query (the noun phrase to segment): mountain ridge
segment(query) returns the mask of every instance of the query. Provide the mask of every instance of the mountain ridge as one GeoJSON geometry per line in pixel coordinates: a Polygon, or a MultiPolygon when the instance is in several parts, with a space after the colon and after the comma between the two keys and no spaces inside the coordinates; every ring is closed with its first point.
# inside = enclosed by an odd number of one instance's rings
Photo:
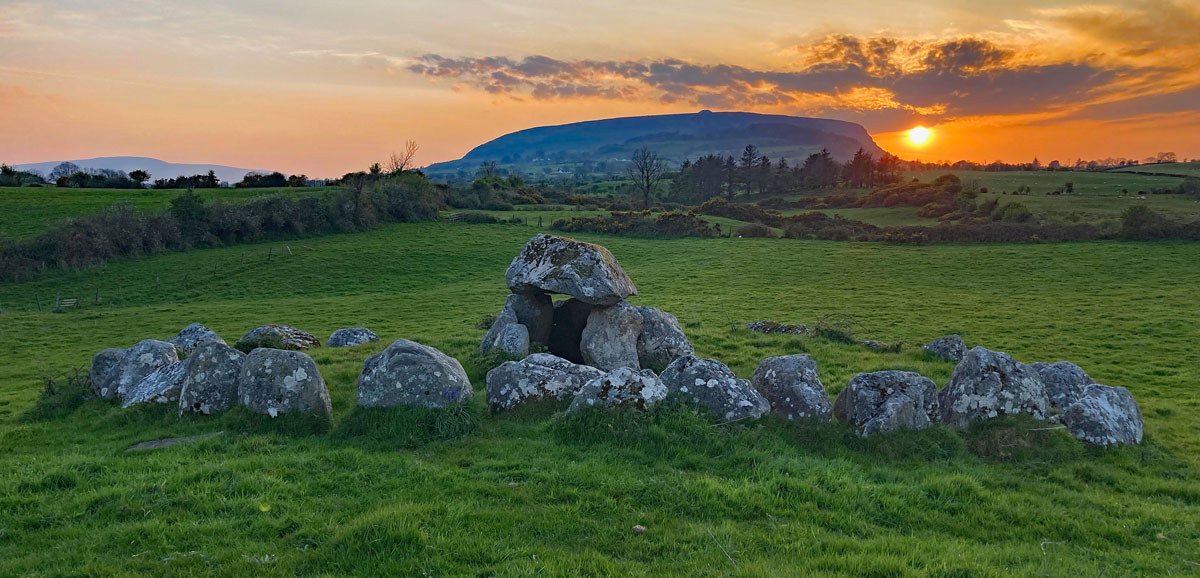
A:
{"type": "Polygon", "coordinates": [[[234,183],[241,181],[245,174],[252,172],[273,172],[259,169],[248,169],[222,165],[202,163],[174,163],[150,157],[128,156],[111,156],[83,159],[39,162],[13,165],[16,170],[36,170],[44,176],[49,174],[56,166],[64,162],[72,163],[84,169],[109,169],[130,172],[134,170],[145,170],[151,174],[151,180],[162,178],[174,178],[180,176],[189,176],[197,174],[205,174],[210,170],[214,171],[219,180],[234,183]]]}

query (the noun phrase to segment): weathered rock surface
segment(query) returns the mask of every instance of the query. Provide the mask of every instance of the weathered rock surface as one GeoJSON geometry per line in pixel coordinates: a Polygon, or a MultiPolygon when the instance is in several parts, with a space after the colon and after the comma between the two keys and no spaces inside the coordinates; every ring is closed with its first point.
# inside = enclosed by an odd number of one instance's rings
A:
{"type": "Polygon", "coordinates": [[[469,402],[473,396],[473,390],[466,372],[457,360],[433,348],[409,340],[399,339],[382,352],[366,359],[358,380],[358,405],[368,407],[389,407],[401,405],[440,408],[455,404],[469,402]]]}
{"type": "Polygon", "coordinates": [[[233,346],[241,351],[248,353],[257,348],[262,348],[300,351],[322,346],[320,340],[308,333],[290,326],[273,324],[256,327],[246,334],[233,346]]]}
{"type": "Polygon", "coordinates": [[[185,361],[185,378],[179,397],[179,413],[192,412],[209,415],[225,411],[233,407],[238,402],[238,386],[241,367],[246,357],[242,352],[222,343],[209,342],[196,348],[185,361]]]}
{"type": "Polygon", "coordinates": [[[180,331],[177,336],[166,340],[168,342],[173,344],[186,356],[191,354],[191,352],[201,345],[214,342],[222,344],[226,343],[217,333],[199,323],[192,323],[180,331]]]}
{"type": "Polygon", "coordinates": [[[344,328],[334,331],[330,336],[326,342],[326,346],[331,347],[351,347],[379,341],[379,337],[368,328],[344,328]]]}
{"type": "Polygon", "coordinates": [[[949,382],[939,395],[942,421],[955,428],[966,429],[973,420],[1023,413],[1027,413],[1038,419],[1047,419],[1049,403],[1045,387],[1037,371],[1027,365],[1015,361],[1005,353],[991,351],[982,347],[970,349],[955,369],[949,382]]]}
{"type": "Polygon", "coordinates": [[[1097,384],[1091,384],[1086,387],[1082,395],[1061,414],[1058,419],[1076,438],[1088,444],[1100,446],[1131,445],[1140,444],[1143,434],[1143,419],[1138,405],[1128,390],[1122,387],[1113,387],[1097,384]]]}
{"type": "Polygon", "coordinates": [[[833,413],[840,421],[852,424],[860,435],[865,437],[880,433],[908,429],[924,429],[937,421],[939,412],[939,400],[936,386],[931,380],[916,373],[899,370],[857,374],[838,396],[833,406],[833,413]]]}
{"type": "Polygon", "coordinates": [[[668,389],[668,396],[676,397],[705,408],[714,416],[727,420],[735,420],[760,417],[771,410],[769,403],[747,380],[739,378],[723,363],[710,359],[701,359],[688,355],[675,360],[664,370],[661,379],[668,389]]]}
{"type": "Polygon", "coordinates": [[[567,412],[574,413],[592,407],[600,407],[612,409],[648,411],[667,396],[667,389],[660,378],[650,370],[636,371],[625,366],[587,382],[575,396],[567,412]]]}
{"type": "Polygon", "coordinates": [[[526,326],[520,323],[514,323],[508,325],[499,333],[494,344],[496,348],[508,354],[519,358],[523,358],[528,355],[530,346],[530,337],[529,332],[526,326]]]}
{"type": "Polygon", "coordinates": [[[498,339],[501,333],[509,328],[509,326],[519,324],[514,311],[506,306],[497,316],[481,341],[478,353],[483,354],[495,348],[496,348],[498,339]]]}
{"type": "Polygon", "coordinates": [[[807,419],[830,422],[833,410],[825,389],[818,375],[818,369],[811,356],[804,354],[765,358],[756,369],[751,378],[751,385],[769,402],[772,413],[789,420],[807,419]]]}
{"type": "Polygon", "coordinates": [[[246,355],[239,372],[238,393],[241,403],[252,411],[274,417],[290,413],[311,413],[332,421],[332,408],[328,390],[315,362],[304,352],[266,348],[257,348],[246,355]]]}
{"type": "Polygon", "coordinates": [[[604,376],[604,372],[593,367],[577,364],[550,354],[532,354],[521,361],[506,362],[488,372],[486,379],[486,397],[489,410],[493,413],[508,411],[524,403],[550,399],[566,401],[572,399],[586,383],[604,376]]]}
{"type": "Polygon", "coordinates": [[[664,367],[679,357],[693,354],[694,350],[675,316],[653,307],[638,306],[634,308],[642,317],[642,329],[637,341],[638,359],[642,367],[664,367]]]}
{"type": "Polygon", "coordinates": [[[169,438],[141,442],[130,447],[125,450],[126,453],[155,450],[170,447],[177,445],[184,445],[224,435],[225,431],[219,431],[210,433],[193,436],[169,438]]]}
{"type": "Polygon", "coordinates": [[[923,350],[933,355],[948,361],[959,362],[965,357],[967,350],[964,340],[958,334],[953,334],[948,336],[937,339],[922,346],[923,350]]]}
{"type": "Polygon", "coordinates": [[[96,353],[93,357],[89,371],[89,375],[95,394],[102,399],[111,399],[117,396],[117,373],[116,368],[128,351],[127,349],[109,348],[96,353]]]}
{"type": "Polygon", "coordinates": [[[554,325],[554,310],[552,298],[547,293],[531,293],[529,294],[512,294],[507,297],[505,307],[515,314],[517,322],[523,325],[528,329],[529,337],[532,342],[547,343],[554,325]]]}
{"type": "Polygon", "coordinates": [[[162,341],[148,339],[142,341],[131,347],[113,369],[110,386],[115,384],[116,396],[125,401],[130,391],[149,375],[162,366],[179,361],[175,345],[162,341]]]}
{"type": "Polygon", "coordinates": [[[1061,361],[1053,363],[1035,363],[1030,366],[1037,372],[1044,384],[1051,407],[1062,410],[1068,407],[1082,396],[1085,389],[1096,382],[1083,369],[1072,363],[1065,361],[1061,361]]]}
{"type": "Polygon", "coordinates": [[[789,324],[772,321],[758,321],[747,324],[747,329],[753,332],[768,334],[808,335],[810,332],[806,325],[798,324],[789,324]]]}
{"type": "Polygon", "coordinates": [[[508,288],[515,293],[530,293],[549,292],[569,295],[584,302],[597,305],[612,305],[638,293],[632,282],[609,251],[603,247],[569,238],[543,234],[532,238],[511,264],[506,274],[508,288]]]}
{"type": "Polygon", "coordinates": [[[621,367],[640,369],[638,346],[639,336],[642,332],[643,316],[631,305],[623,301],[609,307],[602,307],[593,309],[581,334],[580,349],[584,363],[606,371],[611,371],[621,367]]]}
{"type": "Polygon", "coordinates": [[[574,363],[585,363],[580,349],[582,334],[591,313],[596,307],[574,298],[554,302],[553,318],[554,322],[550,338],[547,344],[550,353],[568,360],[574,363]]]}
{"type": "Polygon", "coordinates": [[[140,403],[172,403],[178,400],[185,377],[185,362],[178,361],[159,367],[132,387],[126,388],[122,397],[123,407],[127,408],[140,403]]]}

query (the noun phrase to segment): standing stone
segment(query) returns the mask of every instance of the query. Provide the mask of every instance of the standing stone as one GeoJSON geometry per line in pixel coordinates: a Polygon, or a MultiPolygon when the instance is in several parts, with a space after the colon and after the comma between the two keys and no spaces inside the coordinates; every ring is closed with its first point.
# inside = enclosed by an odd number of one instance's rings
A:
{"type": "Polygon", "coordinates": [[[238,384],[241,367],[247,355],[223,343],[210,342],[195,349],[185,361],[185,378],[179,398],[179,413],[192,412],[209,415],[226,411],[236,405],[238,398],[238,384]]]}
{"type": "Polygon", "coordinates": [[[1087,387],[1096,382],[1083,369],[1065,360],[1050,364],[1041,362],[1030,365],[1038,374],[1044,383],[1051,407],[1064,410],[1080,398],[1087,387]]]}
{"type": "Polygon", "coordinates": [[[402,405],[432,408],[443,408],[453,404],[465,404],[473,398],[473,390],[466,372],[457,360],[431,347],[400,338],[382,352],[366,359],[358,380],[358,405],[368,407],[389,407],[402,405]]]}
{"type": "Polygon", "coordinates": [[[594,309],[589,316],[581,335],[580,350],[584,363],[606,371],[612,371],[619,367],[627,367],[635,370],[640,369],[637,343],[643,326],[643,316],[632,306],[622,301],[612,306],[594,309]]]}
{"type": "Polygon", "coordinates": [[[521,404],[546,399],[568,400],[573,398],[587,382],[604,376],[604,372],[593,367],[576,364],[550,354],[532,354],[521,361],[506,362],[488,372],[486,394],[487,404],[491,414],[511,410],[521,404]]]}
{"type": "Polygon", "coordinates": [[[257,348],[262,348],[300,351],[322,346],[320,340],[308,333],[290,326],[273,324],[257,327],[246,334],[233,346],[243,352],[248,353],[257,348]]]}
{"type": "Polygon", "coordinates": [[[640,306],[634,307],[643,318],[642,329],[637,341],[638,358],[641,366],[665,367],[677,358],[693,354],[694,350],[675,316],[652,307],[640,306]]]}
{"type": "Polygon", "coordinates": [[[586,383],[575,396],[566,413],[575,413],[591,407],[599,407],[611,409],[649,411],[667,396],[667,389],[661,380],[650,370],[636,371],[625,366],[586,383]]]}
{"type": "Polygon", "coordinates": [[[922,346],[923,350],[935,356],[948,361],[959,362],[965,357],[967,350],[964,340],[958,334],[953,334],[948,336],[937,339],[922,346]]]}
{"type": "Polygon", "coordinates": [[[124,349],[109,348],[96,353],[93,357],[89,371],[89,375],[95,394],[102,399],[111,399],[117,396],[117,367],[129,350],[124,349]]]}
{"type": "Polygon", "coordinates": [[[1059,416],[1059,421],[1078,439],[1088,444],[1100,446],[1131,445],[1140,444],[1143,436],[1143,418],[1137,403],[1126,388],[1092,384],[1086,387],[1082,395],[1059,416]]]}
{"type": "Polygon", "coordinates": [[[493,322],[486,333],[480,344],[479,353],[484,354],[497,347],[497,342],[501,333],[507,330],[510,326],[519,324],[514,311],[506,306],[500,313],[493,322]]]}
{"type": "Polygon", "coordinates": [[[770,411],[770,404],[747,380],[739,378],[723,363],[710,359],[700,359],[690,355],[675,359],[662,374],[661,379],[668,389],[668,396],[680,398],[688,402],[705,408],[712,415],[727,420],[758,418],[770,411]]]}
{"type": "Polygon", "coordinates": [[[199,323],[192,323],[180,331],[177,336],[166,340],[168,342],[173,344],[186,356],[191,354],[191,352],[201,345],[208,343],[216,343],[225,344],[226,342],[216,333],[210,329],[199,323]]]}
{"type": "Polygon", "coordinates": [[[1045,387],[1038,373],[1029,366],[1015,361],[1007,354],[988,350],[982,347],[975,347],[970,350],[955,369],[949,382],[940,394],[941,417],[943,421],[952,427],[965,430],[973,420],[1022,413],[1027,413],[1038,419],[1047,419],[1049,402],[1045,387]]]}
{"type": "Polygon", "coordinates": [[[180,393],[185,377],[185,361],[176,361],[160,367],[153,371],[135,385],[126,389],[122,397],[123,407],[127,408],[140,403],[157,403],[162,404],[176,402],[179,398],[180,393]]]}
{"type": "Polygon", "coordinates": [[[588,318],[595,307],[574,298],[555,302],[553,314],[554,323],[549,341],[547,345],[550,353],[578,364],[584,363],[580,345],[583,331],[587,324],[588,318]]]}
{"type": "Polygon", "coordinates": [[[769,403],[773,413],[788,420],[809,419],[824,422],[831,421],[832,407],[824,387],[819,378],[817,367],[811,356],[804,354],[772,357],[763,360],[752,375],[751,384],[769,403]]]}
{"type": "Polygon", "coordinates": [[[638,293],[632,282],[609,251],[603,247],[569,238],[543,234],[532,238],[511,264],[506,274],[507,285],[513,293],[535,293],[544,292],[565,294],[590,304],[599,305],[612,305],[638,293]]]}
{"type": "Polygon", "coordinates": [[[916,373],[900,371],[884,371],[872,373],[863,373],[855,376],[836,398],[832,411],[838,420],[853,425],[861,436],[868,437],[877,433],[897,431],[903,429],[923,429],[932,425],[938,418],[939,402],[936,385],[931,380],[916,373]]]}
{"type": "Polygon", "coordinates": [[[347,347],[351,347],[379,341],[379,337],[368,328],[345,328],[334,331],[330,336],[326,343],[327,346],[336,348],[347,347]]]}
{"type": "Polygon", "coordinates": [[[543,293],[530,293],[528,294],[512,294],[507,297],[505,307],[515,314],[517,322],[523,325],[528,329],[530,341],[544,344],[548,342],[554,323],[554,306],[550,295],[543,293]]]}
{"type": "Polygon", "coordinates": [[[128,393],[146,377],[162,366],[178,361],[177,350],[173,344],[162,341],[148,339],[140,342],[128,350],[114,369],[112,373],[116,388],[116,394],[120,399],[125,400],[128,393]]]}
{"type": "Polygon", "coordinates": [[[238,380],[238,395],[242,404],[254,412],[274,417],[290,413],[309,413],[318,415],[328,421],[332,421],[332,408],[328,390],[315,362],[304,352],[264,348],[259,348],[251,351],[242,362],[238,380]]]}

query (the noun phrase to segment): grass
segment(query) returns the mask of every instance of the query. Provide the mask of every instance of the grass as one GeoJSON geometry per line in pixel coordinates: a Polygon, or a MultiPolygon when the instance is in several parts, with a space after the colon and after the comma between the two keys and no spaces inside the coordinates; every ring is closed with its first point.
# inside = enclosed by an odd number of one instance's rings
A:
{"type": "Polygon", "coordinates": [[[743,378],[766,356],[803,352],[813,355],[832,396],[858,371],[908,368],[945,384],[953,367],[914,348],[891,354],[819,338],[759,335],[739,327],[758,318],[807,324],[836,311],[856,315],[861,338],[918,343],[953,332],[1026,361],[1070,359],[1103,383],[1129,387],[1146,415],[1146,443],[1108,452],[1085,448],[1059,431],[1030,432],[1037,424],[1014,419],[991,423],[963,435],[941,428],[861,440],[846,428],[765,421],[720,425],[685,408],[669,407],[649,416],[590,414],[568,420],[550,406],[486,417],[480,381],[474,403],[459,412],[354,409],[355,381],[363,360],[399,337],[426,343],[468,362],[483,333],[474,324],[504,304],[504,269],[537,228],[517,225],[400,224],[356,234],[282,243],[204,250],[117,262],[86,271],[48,273],[36,281],[0,287],[0,575],[339,576],[343,575],[596,576],[1003,576],[1096,576],[1195,574],[1200,541],[1200,421],[1194,383],[1200,382],[1200,315],[1193,283],[1200,274],[1200,243],[1132,243],[901,246],[771,239],[646,239],[582,236],[610,248],[639,287],[635,303],[656,305],[679,316],[700,354],[724,360],[743,378]],[[332,396],[336,421],[329,432],[234,411],[222,416],[176,418],[168,407],[121,409],[109,403],[73,399],[64,387],[40,404],[42,377],[85,367],[95,350],[170,335],[192,321],[201,321],[232,341],[260,322],[288,323],[323,337],[341,326],[368,326],[381,336],[379,344],[313,351],[332,396]],[[99,288],[105,302],[58,314],[36,312],[34,296],[90,296],[99,288]],[[162,450],[124,454],[136,441],[219,431],[228,434],[162,450]],[[629,532],[636,523],[649,528],[641,537],[629,532]]]}
{"type": "Polygon", "coordinates": [[[1166,176],[1154,176],[1130,174],[1107,171],[1088,172],[1010,171],[1003,172],[926,170],[905,172],[905,180],[916,178],[928,183],[944,174],[956,174],[966,184],[972,181],[994,193],[1011,192],[1024,185],[1028,185],[1032,190],[1032,195],[1041,195],[1065,186],[1066,182],[1072,182],[1075,195],[1120,195],[1125,188],[1133,195],[1140,190],[1149,191],[1155,188],[1175,187],[1181,182],[1181,178],[1166,176]]]}
{"type": "Polygon", "coordinates": [[[1200,177],[1200,161],[1154,164],[1114,169],[1109,172],[1126,172],[1130,173],[1139,172],[1156,174],[1200,177]]]}

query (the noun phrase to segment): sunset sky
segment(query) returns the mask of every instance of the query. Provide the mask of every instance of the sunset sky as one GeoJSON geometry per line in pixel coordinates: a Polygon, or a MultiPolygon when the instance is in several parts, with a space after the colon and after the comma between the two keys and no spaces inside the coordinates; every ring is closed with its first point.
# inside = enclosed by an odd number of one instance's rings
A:
{"type": "Polygon", "coordinates": [[[1162,0],[1089,3],[1014,0],[670,1],[563,1],[441,0],[437,2],[277,0],[103,0],[0,2],[0,160],[7,164],[125,154],[335,177],[383,159],[410,138],[420,142],[419,164],[455,159],[477,144],[521,128],[609,117],[710,110],[742,110],[834,118],[862,123],[882,147],[907,159],[1009,161],[1118,157],[1139,159],[1167,150],[1187,159],[1200,155],[1200,2],[1162,0]],[[933,129],[927,145],[916,148],[903,135],[917,124],[933,129]]]}

